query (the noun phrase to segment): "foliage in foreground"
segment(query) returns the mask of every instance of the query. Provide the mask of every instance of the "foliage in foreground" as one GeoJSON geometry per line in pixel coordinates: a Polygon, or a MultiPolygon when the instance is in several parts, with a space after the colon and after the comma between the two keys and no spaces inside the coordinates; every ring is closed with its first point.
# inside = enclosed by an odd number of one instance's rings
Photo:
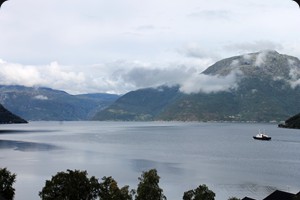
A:
{"type": "Polygon", "coordinates": [[[59,199],[74,200],[92,200],[97,199],[98,193],[99,184],[97,179],[93,176],[90,178],[87,177],[87,171],[81,171],[77,170],[73,171],[68,169],[67,172],[59,172],[54,176],[53,176],[51,180],[47,180],[44,188],[39,193],[40,198],[44,200],[55,200],[59,199]]]}
{"type": "MultiPolygon", "coordinates": [[[[49,180],[46,181],[45,185],[39,195],[42,200],[93,200],[97,199],[102,200],[133,200],[133,196],[137,200],[167,200],[166,196],[163,194],[163,190],[159,186],[159,182],[160,178],[157,173],[157,169],[152,169],[143,173],[138,179],[140,181],[136,190],[129,190],[129,186],[119,187],[116,181],[111,177],[103,177],[101,182],[99,183],[97,178],[93,176],[90,178],[87,177],[87,171],[71,170],[68,169],[66,172],[59,172],[49,180]]],[[[13,174],[5,168],[0,168],[0,199],[13,200],[15,193],[15,189],[12,187],[16,179],[16,174],[13,174]]],[[[195,189],[184,192],[183,200],[214,200],[216,194],[205,185],[200,185],[195,189]]],[[[232,197],[227,200],[239,200],[238,198],[232,197]]]]}
{"type": "Polygon", "coordinates": [[[121,188],[119,188],[117,182],[111,177],[104,177],[102,178],[103,182],[99,184],[99,199],[102,200],[132,200],[132,194],[129,190],[129,186],[125,186],[121,188]]]}
{"type": "Polygon", "coordinates": [[[188,192],[184,192],[183,199],[184,200],[214,200],[215,194],[213,191],[209,190],[209,188],[205,185],[201,185],[196,188],[197,189],[186,191],[188,192]]]}
{"type": "Polygon", "coordinates": [[[137,190],[137,195],[135,196],[135,200],[164,200],[168,199],[164,196],[163,191],[159,186],[159,181],[160,177],[158,176],[157,171],[156,169],[152,169],[147,172],[143,172],[143,173],[139,179],[140,182],[139,182],[137,190]]]}
{"type": "Polygon", "coordinates": [[[16,174],[12,174],[7,168],[0,168],[0,198],[3,198],[7,200],[12,200],[14,197],[15,193],[15,189],[13,187],[14,182],[15,184],[16,178],[16,174]]]}

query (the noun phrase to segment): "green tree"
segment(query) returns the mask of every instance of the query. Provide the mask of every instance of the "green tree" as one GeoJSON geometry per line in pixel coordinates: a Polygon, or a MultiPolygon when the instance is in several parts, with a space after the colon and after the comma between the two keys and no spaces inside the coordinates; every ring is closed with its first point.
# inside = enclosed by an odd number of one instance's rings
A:
{"type": "Polygon", "coordinates": [[[16,174],[12,174],[7,168],[0,168],[0,197],[1,197],[8,200],[12,200],[14,197],[15,193],[15,189],[13,187],[14,182],[15,184],[16,178],[16,174]]]}
{"type": "Polygon", "coordinates": [[[100,200],[132,200],[132,196],[129,191],[129,186],[125,186],[120,189],[118,186],[117,182],[111,177],[104,177],[102,178],[103,182],[100,183],[99,194],[99,196],[100,200]]]}
{"type": "Polygon", "coordinates": [[[58,172],[54,177],[53,175],[51,180],[47,180],[45,185],[39,193],[40,198],[44,200],[93,200],[98,197],[99,189],[99,184],[97,179],[93,176],[90,178],[87,177],[87,171],[81,171],[77,170],[73,171],[68,169],[67,172],[58,172]]]}
{"type": "Polygon", "coordinates": [[[135,197],[135,200],[164,200],[168,199],[164,196],[163,191],[159,186],[159,181],[160,177],[158,176],[157,171],[156,169],[152,169],[147,172],[143,172],[141,176],[137,179],[140,181],[138,185],[137,192],[136,190],[137,193],[135,197]]]}
{"type": "Polygon", "coordinates": [[[213,191],[209,190],[209,188],[204,184],[199,186],[195,189],[184,192],[183,199],[184,200],[214,200],[215,194],[213,191]]]}

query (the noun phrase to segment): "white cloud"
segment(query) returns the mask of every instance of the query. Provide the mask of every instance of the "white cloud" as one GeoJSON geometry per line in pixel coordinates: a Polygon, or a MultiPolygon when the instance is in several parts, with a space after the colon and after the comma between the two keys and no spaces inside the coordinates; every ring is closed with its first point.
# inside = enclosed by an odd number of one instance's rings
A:
{"type": "Polygon", "coordinates": [[[240,72],[236,70],[225,76],[214,76],[202,74],[194,75],[189,79],[185,82],[184,82],[180,88],[180,91],[186,93],[190,94],[191,93],[197,93],[201,92],[208,93],[214,92],[227,91],[232,89],[236,89],[238,86],[238,79],[241,72],[240,72]]]}
{"type": "Polygon", "coordinates": [[[81,72],[77,72],[69,71],[66,66],[60,66],[58,63],[54,62],[48,65],[42,66],[24,65],[13,63],[9,63],[2,61],[0,64],[0,84],[9,85],[22,85],[31,87],[34,86],[45,86],[63,90],[72,91],[73,87],[75,92],[76,85],[80,85],[81,83],[85,82],[85,75],[81,72]]]}
{"type": "Polygon", "coordinates": [[[40,86],[63,90],[73,94],[83,93],[102,92],[123,94],[127,92],[141,88],[152,87],[163,85],[185,85],[197,74],[199,74],[207,67],[208,63],[205,59],[202,64],[201,62],[191,63],[187,66],[179,63],[175,64],[167,64],[161,67],[159,64],[136,61],[132,62],[119,60],[114,62],[101,64],[90,66],[83,66],[74,68],[69,66],[61,65],[57,62],[53,62],[48,65],[40,66],[25,65],[2,62],[0,64],[1,69],[0,74],[0,84],[10,85],[13,84],[23,85],[31,87],[34,86],[40,86]]]}
{"type": "Polygon", "coordinates": [[[290,72],[289,71],[290,80],[287,81],[290,83],[290,84],[292,88],[296,88],[296,87],[300,86],[300,66],[296,64],[295,60],[293,60],[289,59],[288,62],[289,62],[290,72]]]}
{"type": "Polygon", "coordinates": [[[202,72],[204,68],[203,66],[207,66],[207,62],[204,60],[202,64],[198,62],[195,64],[191,63],[187,66],[179,63],[175,64],[166,64],[161,66],[156,63],[145,63],[138,61],[133,62],[123,61],[119,61],[102,65],[102,68],[108,68],[112,69],[101,74],[101,79],[100,77],[100,72],[95,80],[95,81],[99,87],[104,87],[110,88],[110,91],[114,90],[114,92],[123,93],[141,88],[152,87],[163,85],[167,85],[171,86],[174,85],[181,84],[191,77],[191,75],[202,72]]]}
{"type": "Polygon", "coordinates": [[[25,83],[30,86],[34,85],[38,83],[42,83],[43,81],[38,70],[33,66],[23,66],[19,64],[14,64],[3,62],[1,62],[0,65],[1,69],[0,72],[0,76],[1,84],[21,84],[25,83]]]}
{"type": "Polygon", "coordinates": [[[260,53],[256,56],[255,65],[255,66],[260,67],[265,64],[267,58],[268,52],[269,51],[261,51],[263,52],[258,52],[260,53]]]}

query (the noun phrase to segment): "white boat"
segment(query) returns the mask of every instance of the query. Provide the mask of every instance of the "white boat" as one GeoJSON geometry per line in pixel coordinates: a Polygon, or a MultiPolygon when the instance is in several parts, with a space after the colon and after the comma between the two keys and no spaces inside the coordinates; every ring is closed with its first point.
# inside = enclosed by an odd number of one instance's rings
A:
{"type": "Polygon", "coordinates": [[[259,140],[271,140],[271,137],[264,133],[261,133],[259,130],[259,133],[255,136],[253,136],[254,139],[259,140]]]}

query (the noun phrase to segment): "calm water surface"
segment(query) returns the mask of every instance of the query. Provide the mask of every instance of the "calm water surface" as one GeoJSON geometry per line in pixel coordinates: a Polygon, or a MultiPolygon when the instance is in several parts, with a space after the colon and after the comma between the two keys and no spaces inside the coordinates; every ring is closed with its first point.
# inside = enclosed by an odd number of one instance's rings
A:
{"type": "Polygon", "coordinates": [[[12,172],[17,173],[16,192],[16,200],[39,199],[38,193],[49,179],[58,172],[73,169],[87,170],[90,176],[101,178],[105,176],[111,176],[118,182],[120,186],[129,185],[131,189],[136,189],[139,177],[143,171],[156,168],[161,178],[160,185],[169,200],[181,200],[185,191],[195,188],[201,184],[205,184],[216,193],[216,200],[226,200],[230,197],[235,196],[241,198],[247,196],[254,198],[261,199],[278,189],[296,193],[300,190],[300,130],[280,129],[273,124],[208,123],[153,122],[32,122],[25,125],[0,125],[0,167],[6,167],[12,172]],[[265,129],[272,137],[272,141],[256,141],[251,138],[260,130],[265,129]]]}

